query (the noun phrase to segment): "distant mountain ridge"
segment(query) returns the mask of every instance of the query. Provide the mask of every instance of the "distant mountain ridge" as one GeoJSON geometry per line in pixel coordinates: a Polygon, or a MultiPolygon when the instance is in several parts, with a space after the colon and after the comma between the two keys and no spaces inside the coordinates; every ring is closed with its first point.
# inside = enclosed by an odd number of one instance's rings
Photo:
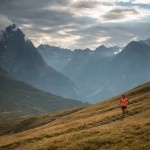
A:
{"type": "Polygon", "coordinates": [[[62,109],[85,106],[85,104],[75,100],[68,99],[45,92],[32,87],[28,85],[23,82],[15,80],[15,79],[8,74],[1,68],[0,69],[0,116],[0,120],[3,120],[23,115],[27,115],[43,113],[57,111],[62,109]]]}
{"type": "MultiPolygon", "coordinates": [[[[63,61],[65,61],[69,58],[66,64],[60,70],[61,72],[73,80],[79,88],[85,101],[92,102],[96,102],[113,96],[121,93],[127,90],[145,82],[150,82],[150,52],[149,39],[141,41],[132,41],[125,46],[122,51],[119,47],[112,47],[108,48],[103,45],[95,49],[95,51],[87,50],[77,50],[70,52],[68,56],[65,57],[63,61]]],[[[57,59],[57,64],[62,63],[61,61],[62,55],[59,55],[59,53],[57,50],[57,56],[59,57],[54,58],[53,55],[47,55],[47,58],[52,58],[55,62],[57,59]]],[[[39,51],[47,63],[48,59],[44,58],[44,51],[51,51],[50,49],[46,49],[38,48],[39,51]]],[[[53,66],[53,67],[58,69],[56,63],[54,67],[50,61],[48,64],[53,66]]],[[[55,50],[55,46],[54,48],[53,50],[55,50]]]]}
{"type": "MultiPolygon", "coordinates": [[[[115,56],[114,54],[115,52],[118,53],[120,49],[119,47],[106,47],[103,45],[102,45],[98,47],[94,50],[90,50],[89,48],[83,50],[81,49],[76,49],[73,51],[72,51],[68,49],[64,49],[57,47],[45,45],[40,45],[38,48],[39,53],[40,53],[45,61],[51,66],[57,70],[61,72],[75,82],[78,87],[78,82],[76,81],[77,76],[80,76],[81,80],[79,80],[77,79],[80,83],[84,85],[84,78],[83,81],[82,83],[82,79],[85,76],[80,73],[80,71],[81,73],[83,68],[84,70],[84,66],[89,66],[87,65],[91,62],[92,63],[100,58],[104,60],[105,59],[110,59],[115,56]]],[[[85,99],[85,94],[82,94],[82,92],[80,92],[83,98],[81,99],[85,99]]],[[[84,86],[80,87],[81,88],[84,86]]],[[[88,76],[88,73],[87,74],[88,76]]]]}
{"type": "Polygon", "coordinates": [[[82,49],[76,49],[73,51],[69,50],[71,49],[66,49],[53,46],[45,45],[42,44],[37,48],[39,52],[42,56],[45,61],[51,66],[57,70],[68,76],[69,76],[69,73],[66,72],[71,68],[72,68],[72,64],[71,66],[70,63],[76,65],[77,68],[80,65],[78,64],[79,62],[82,66],[90,61],[94,60],[100,57],[107,57],[113,56],[115,52],[118,52],[120,48],[118,47],[109,47],[109,48],[102,45],[98,47],[94,50],[88,49],[90,48],[82,49]]]}
{"type": "Polygon", "coordinates": [[[41,56],[37,50],[34,46],[31,41],[27,40],[25,40],[23,32],[14,24],[10,26],[9,26],[3,31],[1,32],[0,45],[0,66],[10,74],[16,78],[17,79],[25,82],[31,85],[48,92],[65,97],[76,99],[78,99],[78,90],[75,84],[68,78],[51,67],[46,64],[41,56]]]}

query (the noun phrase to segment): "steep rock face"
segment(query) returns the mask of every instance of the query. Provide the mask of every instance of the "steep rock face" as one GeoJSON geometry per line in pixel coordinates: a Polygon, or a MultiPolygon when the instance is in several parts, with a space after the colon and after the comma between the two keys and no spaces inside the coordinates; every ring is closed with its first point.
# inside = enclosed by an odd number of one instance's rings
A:
{"type": "Polygon", "coordinates": [[[54,69],[46,64],[41,56],[37,50],[34,46],[31,41],[27,40],[25,40],[23,32],[15,25],[10,25],[12,26],[8,26],[5,30],[1,32],[0,45],[0,64],[5,70],[16,78],[16,79],[24,81],[31,85],[32,85],[40,89],[50,92],[54,94],[59,95],[70,98],[78,98],[77,89],[73,82],[62,74],[58,72],[54,69]]]}
{"type": "Polygon", "coordinates": [[[120,54],[118,54],[114,61],[114,65],[113,65],[115,69],[119,74],[117,78],[117,80],[123,81],[127,86],[136,86],[144,82],[150,81],[150,48],[147,44],[140,42],[132,41],[126,46],[120,54]],[[119,76],[120,75],[122,76],[119,76]]]}

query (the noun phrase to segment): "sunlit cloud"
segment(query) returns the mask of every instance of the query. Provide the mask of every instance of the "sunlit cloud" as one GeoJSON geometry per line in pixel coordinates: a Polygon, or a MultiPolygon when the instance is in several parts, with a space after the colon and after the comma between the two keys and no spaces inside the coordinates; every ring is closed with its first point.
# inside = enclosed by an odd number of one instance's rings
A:
{"type": "Polygon", "coordinates": [[[109,39],[110,38],[112,37],[100,37],[96,39],[96,42],[101,43],[109,39]]]}
{"type": "Polygon", "coordinates": [[[140,12],[133,8],[128,8],[118,7],[114,7],[113,9],[109,11],[101,17],[103,18],[102,21],[107,22],[122,22],[131,20],[138,19],[138,14],[139,16],[140,12]]]}
{"type": "Polygon", "coordinates": [[[33,28],[34,27],[30,24],[23,24],[18,28],[22,29],[26,28],[27,29],[33,28]]]}
{"type": "Polygon", "coordinates": [[[149,4],[150,6],[150,0],[132,0],[132,3],[135,4],[149,4]]]}
{"type": "Polygon", "coordinates": [[[35,46],[39,46],[42,42],[42,44],[46,44],[51,43],[51,44],[56,46],[65,48],[69,46],[67,45],[74,45],[74,43],[82,37],[78,36],[74,36],[70,35],[71,36],[65,36],[63,39],[61,36],[55,35],[49,36],[51,35],[44,33],[46,34],[42,33],[40,34],[36,34],[36,37],[34,36],[30,37],[30,38],[35,44],[35,46]],[[38,37],[40,37],[38,40],[37,36],[38,37]]]}
{"type": "MultiPolygon", "coordinates": [[[[120,2],[130,2],[132,0],[95,0],[100,2],[102,3],[103,2],[109,3],[120,2]]],[[[93,1],[91,0],[86,0],[89,1],[93,1]]],[[[77,1],[78,1],[79,0],[77,0],[77,1]]]]}

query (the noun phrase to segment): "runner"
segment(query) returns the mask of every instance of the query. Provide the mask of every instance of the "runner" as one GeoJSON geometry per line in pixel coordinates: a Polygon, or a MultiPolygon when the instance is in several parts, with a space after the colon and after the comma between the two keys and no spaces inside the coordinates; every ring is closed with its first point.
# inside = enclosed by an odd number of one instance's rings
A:
{"type": "Polygon", "coordinates": [[[125,112],[128,113],[127,104],[128,106],[129,102],[125,95],[122,95],[122,97],[120,101],[123,115],[122,118],[123,121],[125,114],[125,112]]]}

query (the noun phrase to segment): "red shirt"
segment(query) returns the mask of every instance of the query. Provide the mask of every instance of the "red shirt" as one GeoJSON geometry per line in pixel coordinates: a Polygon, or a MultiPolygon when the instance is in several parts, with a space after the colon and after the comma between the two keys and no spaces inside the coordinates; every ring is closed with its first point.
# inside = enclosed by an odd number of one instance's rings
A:
{"type": "Polygon", "coordinates": [[[127,98],[121,98],[121,106],[127,106],[127,98]]]}

